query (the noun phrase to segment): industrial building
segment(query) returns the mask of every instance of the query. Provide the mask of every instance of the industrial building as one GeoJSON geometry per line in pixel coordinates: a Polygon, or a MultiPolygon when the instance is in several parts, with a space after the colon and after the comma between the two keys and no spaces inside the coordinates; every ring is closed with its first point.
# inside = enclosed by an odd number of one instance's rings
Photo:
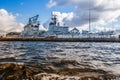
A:
{"type": "Polygon", "coordinates": [[[18,32],[11,32],[6,34],[6,38],[16,38],[20,37],[20,34],[22,33],[18,32]]]}

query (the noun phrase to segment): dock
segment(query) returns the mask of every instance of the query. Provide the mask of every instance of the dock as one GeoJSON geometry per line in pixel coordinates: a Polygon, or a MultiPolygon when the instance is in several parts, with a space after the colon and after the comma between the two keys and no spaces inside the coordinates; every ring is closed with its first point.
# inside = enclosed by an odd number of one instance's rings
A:
{"type": "Polygon", "coordinates": [[[0,38],[0,41],[35,41],[48,42],[120,42],[120,39],[112,38],[0,38]]]}

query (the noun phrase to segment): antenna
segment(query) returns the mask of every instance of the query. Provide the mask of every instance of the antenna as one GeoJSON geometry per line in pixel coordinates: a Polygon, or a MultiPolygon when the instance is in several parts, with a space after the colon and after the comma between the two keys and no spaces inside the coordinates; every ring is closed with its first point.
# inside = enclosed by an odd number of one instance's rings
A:
{"type": "MultiPolygon", "coordinates": [[[[112,20],[113,31],[115,31],[115,29],[114,22],[112,20]]],[[[114,3],[113,2],[115,1],[112,0],[112,7],[114,7],[114,3]]]]}
{"type": "Polygon", "coordinates": [[[91,36],[90,37],[91,32],[91,15],[90,4],[89,5],[89,39],[91,36]]]}

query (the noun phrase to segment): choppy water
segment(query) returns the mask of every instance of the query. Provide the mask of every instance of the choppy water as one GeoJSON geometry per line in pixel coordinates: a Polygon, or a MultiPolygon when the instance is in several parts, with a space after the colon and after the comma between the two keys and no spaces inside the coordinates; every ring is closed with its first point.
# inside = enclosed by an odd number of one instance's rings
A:
{"type": "Polygon", "coordinates": [[[44,64],[54,62],[52,61],[67,60],[74,60],[78,62],[80,64],[79,67],[91,68],[98,69],[102,69],[109,72],[116,74],[120,74],[120,43],[86,43],[78,42],[74,43],[70,42],[0,42],[0,62],[24,62],[26,63],[31,62],[36,63],[40,63],[44,64]]]}

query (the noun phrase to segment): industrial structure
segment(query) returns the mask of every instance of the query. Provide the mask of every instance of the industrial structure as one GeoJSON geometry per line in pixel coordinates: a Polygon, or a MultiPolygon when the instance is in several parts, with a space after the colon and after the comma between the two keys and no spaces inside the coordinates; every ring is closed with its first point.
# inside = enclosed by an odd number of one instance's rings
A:
{"type": "Polygon", "coordinates": [[[28,24],[24,27],[24,29],[21,34],[22,37],[38,37],[40,33],[39,26],[40,24],[38,20],[37,22],[39,15],[36,15],[36,16],[29,18],[28,24]]]}
{"type": "Polygon", "coordinates": [[[102,37],[100,38],[107,37],[112,37],[110,36],[114,35],[114,31],[104,31],[93,33],[87,30],[82,30],[81,34],[79,30],[79,28],[78,30],[75,26],[72,30],[69,30],[69,27],[61,24],[58,20],[58,16],[56,14],[52,13],[51,18],[51,22],[50,20],[49,26],[47,31],[43,31],[39,29],[40,24],[38,20],[39,15],[37,15],[33,17],[29,18],[29,20],[27,24],[27,25],[24,26],[24,30],[20,33],[15,32],[11,32],[6,35],[6,37],[11,37],[15,38],[13,37],[29,38],[44,38],[48,37],[57,38],[80,38],[84,37],[82,38],[89,37],[89,38],[92,37],[90,38],[95,37],[102,37]]]}
{"type": "Polygon", "coordinates": [[[11,33],[7,33],[6,36],[8,38],[16,38],[20,37],[20,34],[22,33],[18,32],[9,32],[11,33]]]}
{"type": "Polygon", "coordinates": [[[56,15],[52,13],[51,22],[49,23],[49,27],[48,31],[44,32],[46,31],[40,31],[39,29],[39,25],[40,25],[39,21],[37,21],[39,16],[37,15],[33,17],[29,18],[28,24],[24,27],[24,29],[21,33],[21,37],[50,37],[54,36],[55,38],[56,35],[63,34],[68,34],[69,32],[69,28],[67,26],[63,26],[59,23],[61,22],[58,22],[57,15],[56,15]]]}
{"type": "Polygon", "coordinates": [[[61,25],[60,21],[59,23],[58,21],[57,14],[56,16],[53,12],[52,14],[51,21],[49,24],[49,28],[47,32],[48,35],[49,33],[49,37],[51,35],[57,35],[64,34],[68,34],[69,32],[69,27],[65,26],[66,25],[61,25]]]}

